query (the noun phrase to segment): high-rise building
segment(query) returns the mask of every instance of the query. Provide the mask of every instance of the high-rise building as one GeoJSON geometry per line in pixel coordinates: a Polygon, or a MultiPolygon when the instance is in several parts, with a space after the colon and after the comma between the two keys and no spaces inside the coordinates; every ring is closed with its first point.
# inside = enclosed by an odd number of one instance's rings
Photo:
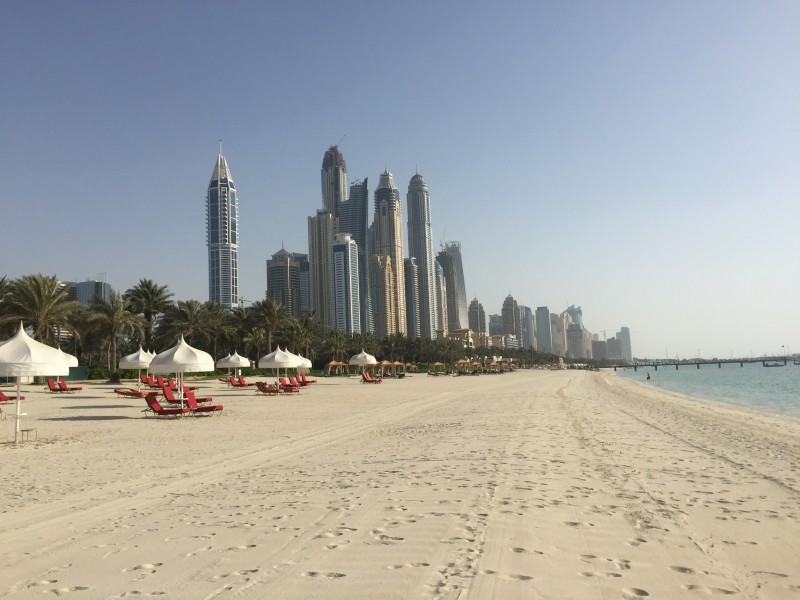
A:
{"type": "Polygon", "coordinates": [[[632,350],[630,332],[629,328],[623,326],[617,334],[617,339],[620,340],[621,348],[621,358],[625,361],[632,362],[632,350]]]}
{"type": "Polygon", "coordinates": [[[209,300],[221,304],[228,310],[238,306],[238,204],[235,186],[220,144],[220,150],[207,191],[206,202],[206,215],[209,279],[209,300]]]}
{"type": "Polygon", "coordinates": [[[409,338],[419,338],[421,335],[421,328],[420,317],[421,311],[420,304],[419,275],[415,257],[411,257],[404,259],[405,281],[405,287],[406,319],[407,329],[406,333],[409,338]]]}
{"type": "MultiPolygon", "coordinates": [[[[284,306],[288,314],[294,317],[301,316],[302,295],[301,290],[301,258],[283,248],[266,261],[267,283],[266,297],[275,301],[284,306]]],[[[306,269],[306,279],[308,273],[306,269]]],[[[307,255],[298,255],[304,257],[307,255]]]]}
{"type": "Polygon", "coordinates": [[[392,291],[394,311],[373,305],[376,335],[380,336],[379,332],[384,330],[406,334],[405,281],[402,230],[402,219],[399,190],[395,187],[391,173],[386,171],[380,175],[379,184],[374,194],[375,204],[373,227],[373,254],[379,256],[389,257],[392,259],[386,263],[392,271],[393,287],[392,291]],[[392,323],[378,324],[379,315],[386,317],[390,315],[396,320],[392,323]]]}
{"type": "Polygon", "coordinates": [[[522,348],[528,350],[536,348],[535,337],[535,324],[533,312],[529,306],[520,305],[519,308],[520,318],[521,336],[520,340],[522,348]]]}
{"type": "Polygon", "coordinates": [[[539,352],[546,353],[553,353],[553,347],[551,333],[551,316],[547,306],[537,307],[535,314],[537,348],[539,352]]]}
{"type": "Polygon", "coordinates": [[[331,283],[330,279],[331,269],[331,247],[338,229],[338,219],[327,210],[319,209],[315,217],[308,217],[309,271],[310,307],[315,316],[316,321],[326,328],[332,327],[332,317],[330,313],[331,301],[331,283]]]}
{"type": "Polygon", "coordinates": [[[503,333],[509,335],[514,335],[519,341],[521,337],[521,331],[520,310],[517,302],[510,293],[505,299],[502,308],[501,315],[503,326],[503,333]]]}
{"type": "Polygon", "coordinates": [[[335,216],[339,217],[339,205],[348,200],[347,171],[346,164],[342,154],[336,145],[329,148],[324,155],[321,173],[321,177],[323,208],[335,216]]]}
{"type": "Polygon", "coordinates": [[[67,295],[68,299],[77,301],[86,306],[91,306],[96,296],[108,303],[111,302],[112,287],[107,282],[106,274],[102,273],[81,282],[62,282],[62,285],[67,288],[67,295]]]}
{"type": "Polygon", "coordinates": [[[409,220],[408,227],[409,256],[416,258],[416,262],[418,269],[418,282],[420,305],[419,309],[420,335],[427,338],[435,339],[439,319],[437,309],[436,297],[435,266],[432,245],[432,236],[429,193],[427,184],[422,176],[417,173],[411,179],[408,187],[407,198],[409,220]]]}
{"type": "Polygon", "coordinates": [[[362,332],[374,331],[372,312],[371,294],[369,290],[370,278],[369,271],[371,263],[369,257],[372,253],[370,246],[370,232],[369,228],[370,206],[368,190],[368,179],[361,180],[350,184],[348,200],[339,204],[339,230],[344,233],[350,233],[358,248],[359,270],[360,298],[361,328],[362,332]]]}
{"type": "Polygon", "coordinates": [[[436,335],[436,339],[445,339],[448,335],[449,331],[447,326],[448,322],[447,305],[447,285],[443,269],[440,263],[434,260],[435,270],[435,283],[436,291],[435,295],[437,308],[438,324],[436,335]]]}
{"type": "Polygon", "coordinates": [[[468,317],[469,329],[480,335],[488,334],[486,324],[486,316],[483,306],[476,297],[471,302],[468,308],[468,317]]]}
{"type": "Polygon", "coordinates": [[[370,275],[371,279],[370,288],[374,310],[375,336],[379,338],[383,338],[398,332],[396,327],[397,319],[396,314],[397,310],[394,277],[394,270],[392,266],[392,257],[388,256],[375,254],[370,257],[371,262],[370,275]]]}
{"type": "Polygon", "coordinates": [[[498,336],[504,333],[502,320],[501,315],[495,314],[490,314],[488,323],[489,335],[494,336],[498,336]]]}
{"type": "Polygon", "coordinates": [[[332,287],[331,300],[331,309],[332,327],[348,333],[361,333],[359,274],[358,251],[356,244],[350,233],[340,233],[335,236],[335,240],[331,247],[331,263],[332,267],[331,276],[332,287]]]}
{"type": "Polygon", "coordinates": [[[556,356],[563,357],[567,357],[566,332],[566,313],[556,314],[558,313],[550,313],[551,331],[552,351],[556,356]]]}
{"type": "Polygon", "coordinates": [[[469,325],[468,316],[468,310],[466,298],[466,289],[463,271],[461,248],[460,242],[452,241],[444,244],[436,259],[442,267],[446,282],[448,330],[453,331],[461,329],[467,329],[469,325]]]}

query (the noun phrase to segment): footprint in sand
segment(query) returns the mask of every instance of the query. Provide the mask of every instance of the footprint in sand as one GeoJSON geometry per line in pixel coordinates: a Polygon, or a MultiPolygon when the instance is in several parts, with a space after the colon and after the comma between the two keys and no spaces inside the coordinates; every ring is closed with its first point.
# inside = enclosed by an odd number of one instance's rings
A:
{"type": "Polygon", "coordinates": [[[680,573],[687,574],[693,574],[696,572],[693,568],[689,567],[679,566],[670,566],[670,570],[671,569],[680,573]]]}
{"type": "Polygon", "coordinates": [[[157,568],[163,565],[163,563],[145,563],[136,566],[130,569],[123,569],[122,572],[133,572],[138,571],[144,574],[152,574],[156,573],[157,568]]]}
{"type": "Polygon", "coordinates": [[[631,538],[626,541],[627,545],[635,547],[648,542],[648,541],[642,538],[631,538]]]}
{"type": "Polygon", "coordinates": [[[427,567],[431,565],[426,562],[410,562],[412,563],[397,564],[388,566],[387,569],[392,570],[400,569],[406,567],[418,568],[419,567],[427,567]]]}
{"type": "Polygon", "coordinates": [[[624,588],[622,591],[623,597],[627,600],[633,600],[644,597],[648,597],[649,593],[643,589],[637,588],[624,588]]]}
{"type": "Polygon", "coordinates": [[[343,573],[333,572],[322,573],[311,571],[307,571],[300,574],[303,575],[301,576],[314,578],[318,577],[331,578],[342,578],[347,576],[343,573]]]}
{"type": "Polygon", "coordinates": [[[684,589],[691,591],[698,591],[703,592],[708,594],[727,595],[731,595],[739,593],[735,590],[731,590],[723,588],[701,585],[691,584],[683,586],[684,589]]]}

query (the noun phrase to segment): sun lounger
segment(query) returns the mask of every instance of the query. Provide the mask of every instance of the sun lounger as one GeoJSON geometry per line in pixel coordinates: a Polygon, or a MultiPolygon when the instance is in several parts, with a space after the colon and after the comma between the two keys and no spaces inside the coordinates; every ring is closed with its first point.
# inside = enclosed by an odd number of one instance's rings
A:
{"type": "Polygon", "coordinates": [[[282,388],[277,384],[268,384],[265,382],[259,381],[255,382],[256,390],[259,393],[267,395],[276,395],[284,393],[282,388]]]}
{"type": "Polygon", "coordinates": [[[306,383],[304,383],[297,378],[293,376],[289,376],[289,383],[290,385],[294,385],[300,387],[306,387],[309,385],[306,383]]]}
{"type": "Polygon", "coordinates": [[[61,390],[55,380],[51,378],[47,378],[47,388],[44,389],[48,390],[54,393],[63,393],[63,390],[61,390]]]}
{"type": "Polygon", "coordinates": [[[207,397],[197,398],[193,390],[188,389],[184,388],[184,395],[187,400],[191,399],[193,401],[200,404],[213,402],[213,397],[207,397]]]}
{"type": "Polygon", "coordinates": [[[374,378],[367,372],[365,370],[362,374],[362,381],[366,383],[380,383],[382,382],[382,378],[378,377],[374,378]]]}
{"type": "Polygon", "coordinates": [[[300,374],[302,375],[298,375],[298,380],[300,380],[306,384],[309,385],[314,383],[318,383],[316,379],[308,379],[305,374],[300,374]]]}
{"type": "Polygon", "coordinates": [[[81,391],[82,387],[77,386],[71,387],[67,385],[63,378],[59,378],[58,384],[61,391],[66,392],[74,392],[81,391]]]}
{"type": "Polygon", "coordinates": [[[283,377],[279,377],[279,383],[282,389],[287,392],[300,392],[300,388],[297,384],[292,385],[292,384],[286,382],[286,381],[283,377]]]}
{"type": "Polygon", "coordinates": [[[216,412],[220,412],[224,409],[222,405],[211,405],[199,406],[196,400],[188,396],[186,400],[189,409],[193,415],[196,415],[206,413],[212,414],[216,412]]]}
{"type": "Polygon", "coordinates": [[[147,394],[145,398],[148,408],[144,410],[146,418],[151,413],[157,417],[176,417],[190,412],[190,408],[163,408],[158,401],[155,394],[151,392],[147,394]]]}
{"type": "Polygon", "coordinates": [[[118,388],[113,391],[119,396],[128,397],[143,398],[147,396],[149,392],[144,390],[140,390],[133,388],[130,389],[126,388],[118,388]]]}
{"type": "Polygon", "coordinates": [[[238,379],[239,385],[243,387],[249,387],[254,385],[254,383],[248,383],[243,376],[240,375],[238,379]]]}
{"type": "MultiPolygon", "coordinates": [[[[1,390],[0,393],[0,403],[4,403],[14,401],[16,401],[17,397],[18,396],[6,396],[1,390]]],[[[25,396],[21,396],[20,395],[19,400],[25,400],[25,396]]]]}

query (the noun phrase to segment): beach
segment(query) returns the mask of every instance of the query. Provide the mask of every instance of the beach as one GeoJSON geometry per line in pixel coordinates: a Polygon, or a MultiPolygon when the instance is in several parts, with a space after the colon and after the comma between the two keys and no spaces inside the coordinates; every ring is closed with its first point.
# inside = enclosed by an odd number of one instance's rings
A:
{"type": "Polygon", "coordinates": [[[420,374],[364,385],[356,378],[322,378],[299,394],[269,397],[214,381],[200,381],[200,394],[225,406],[220,416],[159,420],[144,417],[145,401],[114,396],[114,386],[84,382],[81,393],[52,395],[37,385],[23,385],[25,426],[35,428],[38,439],[14,444],[14,417],[0,421],[0,598],[40,598],[43,594],[79,598],[479,599],[549,598],[604,599],[731,597],[753,599],[800,598],[800,420],[690,398],[621,379],[608,372],[526,370],[499,375],[432,377],[420,374]]]}

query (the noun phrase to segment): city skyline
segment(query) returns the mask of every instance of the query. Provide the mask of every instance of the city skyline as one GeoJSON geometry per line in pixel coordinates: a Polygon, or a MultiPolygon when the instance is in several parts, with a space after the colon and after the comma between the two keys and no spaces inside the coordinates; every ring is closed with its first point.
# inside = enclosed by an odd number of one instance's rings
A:
{"type": "Polygon", "coordinates": [[[0,162],[16,184],[3,201],[4,240],[9,248],[27,249],[0,258],[0,277],[40,273],[78,282],[85,273],[106,272],[114,289],[125,290],[145,276],[170,287],[177,299],[206,299],[208,272],[203,224],[209,162],[222,138],[240,196],[239,296],[245,304],[264,298],[264,263],[277,248],[307,252],[307,216],[320,206],[319,161],[323,149],[337,145],[347,157],[348,184],[390,170],[403,185],[419,170],[429,185],[434,253],[442,241],[460,240],[469,299],[477,297],[489,313],[498,313],[509,290],[521,304],[560,310],[573,303],[584,306],[586,326],[593,333],[628,326],[637,356],[747,356],[800,348],[800,278],[794,263],[800,249],[795,223],[800,219],[800,82],[795,78],[800,6],[793,2],[657,5],[625,3],[606,5],[510,4],[489,12],[470,5],[412,3],[403,10],[383,5],[368,13],[352,3],[272,6],[244,1],[226,13],[238,44],[220,49],[208,44],[208,31],[217,23],[212,4],[158,5],[159,19],[153,20],[143,4],[31,3],[11,0],[0,28],[0,63],[15,74],[15,92],[0,96],[3,135],[0,162]],[[231,93],[223,97],[202,93],[210,72],[224,73],[231,93]],[[169,233],[153,246],[131,220],[162,223],[169,233]],[[340,69],[319,69],[318,56],[333,51],[345,58],[340,69]],[[76,161],[92,172],[87,185],[72,186],[76,161]],[[409,47],[403,33],[414,28],[420,43],[409,47]],[[60,231],[56,236],[40,235],[45,227],[60,231]],[[358,36],[335,35],[343,30],[364,32],[358,36]]]}

